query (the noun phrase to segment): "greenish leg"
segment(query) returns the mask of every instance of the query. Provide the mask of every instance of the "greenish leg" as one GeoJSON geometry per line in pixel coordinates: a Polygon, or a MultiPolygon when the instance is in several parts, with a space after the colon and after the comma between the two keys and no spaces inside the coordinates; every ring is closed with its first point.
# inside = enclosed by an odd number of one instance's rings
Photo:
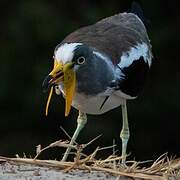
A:
{"type": "MultiPolygon", "coordinates": [[[[84,127],[87,122],[87,118],[86,114],[79,111],[79,115],[77,119],[77,127],[74,133],[72,139],[71,137],[70,145],[73,145],[77,138],[80,132],[84,127]]],[[[66,161],[69,154],[71,150],[71,149],[69,146],[66,150],[66,151],[62,159],[62,161],[66,161]]]]}
{"type": "Polygon", "coordinates": [[[122,164],[126,165],[125,164],[126,158],[126,153],[127,145],[130,135],[128,122],[127,109],[126,102],[125,100],[121,106],[122,110],[122,114],[123,122],[122,129],[120,133],[120,137],[122,141],[122,164]]]}

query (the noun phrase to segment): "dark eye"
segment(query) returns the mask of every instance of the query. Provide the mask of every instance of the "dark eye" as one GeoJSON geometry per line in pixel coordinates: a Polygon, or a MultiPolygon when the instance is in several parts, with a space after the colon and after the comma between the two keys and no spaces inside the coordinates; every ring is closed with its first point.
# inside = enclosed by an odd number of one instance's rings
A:
{"type": "Polygon", "coordinates": [[[86,58],[82,56],[77,59],[77,64],[82,65],[80,64],[84,64],[86,59],[84,59],[86,58]]]}

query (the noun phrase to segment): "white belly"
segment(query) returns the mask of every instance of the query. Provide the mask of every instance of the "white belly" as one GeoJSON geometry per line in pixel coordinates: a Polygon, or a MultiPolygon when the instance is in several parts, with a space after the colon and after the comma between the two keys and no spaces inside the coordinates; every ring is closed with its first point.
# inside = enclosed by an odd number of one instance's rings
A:
{"type": "Polygon", "coordinates": [[[78,93],[76,93],[74,98],[73,101],[72,106],[81,111],[82,112],[89,114],[102,114],[119,106],[123,103],[121,102],[125,99],[121,98],[118,94],[113,93],[108,99],[105,103],[103,107],[100,109],[101,106],[105,99],[105,96],[103,96],[100,94],[94,97],[90,96],[86,96],[78,93]]]}
{"type": "MultiPolygon", "coordinates": [[[[107,94],[106,92],[98,94],[99,95],[93,96],[89,96],[82,94],[76,92],[74,97],[73,99],[72,106],[78,110],[79,110],[82,112],[89,114],[102,114],[115,108],[119,106],[127,99],[133,99],[136,97],[132,97],[128,95],[127,95],[120,91],[114,91],[116,92],[112,92],[112,93],[105,103],[102,108],[100,108],[106,97],[105,94],[107,94]]],[[[62,86],[59,86],[60,89],[63,94],[64,94],[62,86]]]]}

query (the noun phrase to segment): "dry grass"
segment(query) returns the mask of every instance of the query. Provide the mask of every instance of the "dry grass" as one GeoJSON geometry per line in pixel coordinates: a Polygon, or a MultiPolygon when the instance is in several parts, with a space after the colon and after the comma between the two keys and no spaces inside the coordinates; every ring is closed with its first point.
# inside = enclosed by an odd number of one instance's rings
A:
{"type": "Polygon", "coordinates": [[[0,157],[0,161],[6,161],[10,163],[23,163],[53,168],[62,170],[67,172],[73,169],[83,169],[89,171],[94,170],[106,172],[114,175],[118,177],[123,176],[132,178],[137,179],[161,180],[172,179],[180,179],[180,158],[176,159],[169,159],[166,153],[161,156],[148,167],[147,168],[145,164],[150,161],[143,162],[131,161],[127,161],[127,166],[122,166],[121,162],[121,157],[114,154],[110,156],[105,159],[96,159],[96,154],[100,151],[110,148],[114,148],[115,145],[108,147],[101,148],[97,147],[94,152],[89,155],[82,154],[83,149],[85,148],[95,140],[99,137],[97,137],[88,143],[80,145],[76,144],[77,145],[71,145],[71,147],[74,151],[74,161],[70,162],[64,162],[56,160],[41,160],[37,159],[42,152],[50,148],[57,147],[66,148],[70,146],[68,141],[64,141],[60,140],[50,144],[50,145],[42,149],[40,144],[36,148],[36,156],[33,158],[27,158],[24,154],[24,158],[20,158],[19,155],[16,155],[16,158],[0,157]]]}

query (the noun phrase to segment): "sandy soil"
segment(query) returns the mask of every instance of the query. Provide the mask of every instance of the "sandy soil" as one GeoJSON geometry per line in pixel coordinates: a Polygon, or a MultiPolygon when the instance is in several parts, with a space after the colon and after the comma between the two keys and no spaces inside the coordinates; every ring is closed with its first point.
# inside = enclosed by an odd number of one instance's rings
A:
{"type": "Polygon", "coordinates": [[[30,165],[21,165],[11,164],[7,162],[1,162],[0,167],[0,180],[70,180],[74,179],[79,180],[105,180],[103,179],[114,180],[118,178],[114,176],[112,176],[109,174],[96,171],[92,171],[89,173],[88,171],[78,170],[73,170],[67,173],[64,172],[60,170],[50,169],[50,168],[34,166],[30,165]]]}

